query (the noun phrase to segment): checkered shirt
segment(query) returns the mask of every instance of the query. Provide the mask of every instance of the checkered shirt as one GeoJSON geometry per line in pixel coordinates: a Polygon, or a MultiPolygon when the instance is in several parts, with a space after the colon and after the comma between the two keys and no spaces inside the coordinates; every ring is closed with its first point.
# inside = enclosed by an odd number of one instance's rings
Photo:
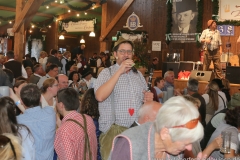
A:
{"type": "Polygon", "coordinates": [[[218,49],[219,46],[222,45],[221,37],[220,36],[220,32],[218,30],[212,31],[209,30],[211,29],[205,29],[202,33],[200,39],[201,42],[204,39],[212,39],[210,44],[204,45],[208,48],[207,49],[212,51],[216,49],[218,49]]]}
{"type": "MultiPolygon", "coordinates": [[[[111,100],[111,96],[110,96],[105,100],[101,102],[99,102],[99,111],[100,115],[99,120],[99,130],[105,133],[111,126],[114,123],[121,126],[130,127],[135,120],[137,120],[137,113],[143,102],[144,95],[142,92],[147,90],[147,84],[144,78],[140,72],[139,71],[136,75],[131,69],[130,72],[121,75],[118,80],[116,84],[112,93],[110,94],[114,94],[114,99],[115,117],[115,121],[113,121],[112,115],[111,100]],[[135,110],[132,116],[130,115],[129,110],[130,108],[135,110]]],[[[107,82],[114,73],[118,70],[119,66],[120,65],[116,64],[112,66],[111,67],[111,76],[110,73],[109,68],[105,68],[99,75],[94,85],[94,91],[96,92],[100,86],[107,82]]]]}
{"type": "MultiPolygon", "coordinates": [[[[84,158],[84,147],[85,141],[84,132],[82,128],[76,123],[71,121],[66,121],[69,119],[73,119],[77,121],[84,126],[84,121],[82,115],[75,111],[72,111],[63,118],[62,123],[59,129],[57,130],[54,145],[57,154],[60,160],[83,160],[84,158]]],[[[91,117],[85,115],[87,124],[87,130],[89,138],[90,146],[92,154],[92,160],[96,160],[97,156],[97,148],[96,129],[93,121],[91,117]]],[[[87,155],[87,159],[89,159],[88,154],[87,155]]]]}

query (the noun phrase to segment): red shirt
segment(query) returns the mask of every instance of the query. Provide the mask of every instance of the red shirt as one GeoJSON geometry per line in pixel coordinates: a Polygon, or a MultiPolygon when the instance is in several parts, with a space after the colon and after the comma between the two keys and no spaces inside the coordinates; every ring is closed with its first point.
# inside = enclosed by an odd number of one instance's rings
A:
{"type": "MultiPolygon", "coordinates": [[[[84,121],[82,115],[75,111],[72,111],[63,118],[62,123],[59,129],[57,130],[54,145],[57,154],[60,160],[83,160],[84,158],[84,150],[85,138],[83,129],[76,123],[72,121],[67,121],[65,120],[72,119],[73,119],[77,121],[84,126],[84,121]]],[[[94,123],[91,117],[85,115],[86,119],[88,136],[89,136],[90,147],[92,154],[92,160],[96,160],[97,156],[97,143],[96,134],[95,130],[96,130],[94,123]]],[[[87,155],[87,159],[89,159],[88,154],[87,155]]]]}

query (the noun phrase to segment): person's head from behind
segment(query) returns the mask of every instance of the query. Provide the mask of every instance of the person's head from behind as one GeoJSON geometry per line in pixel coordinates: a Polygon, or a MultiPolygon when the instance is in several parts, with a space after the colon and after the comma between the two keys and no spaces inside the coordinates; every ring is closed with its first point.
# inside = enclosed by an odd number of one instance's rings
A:
{"type": "Polygon", "coordinates": [[[50,55],[57,57],[58,53],[59,52],[55,49],[51,49],[50,51],[50,55]]]}
{"type": "Polygon", "coordinates": [[[216,83],[218,86],[219,90],[222,90],[224,87],[223,83],[222,85],[222,80],[217,78],[211,80],[216,83]]]}
{"type": "Polygon", "coordinates": [[[48,56],[47,52],[43,51],[40,52],[40,57],[43,58],[47,57],[48,56]]]}
{"type": "Polygon", "coordinates": [[[0,134],[7,133],[11,133],[15,135],[17,135],[17,121],[15,113],[16,106],[13,100],[9,97],[3,97],[1,98],[0,99],[0,130],[0,134]]]}
{"type": "Polygon", "coordinates": [[[56,80],[58,81],[58,88],[61,89],[69,87],[68,86],[68,77],[67,76],[63,74],[58,74],[60,75],[56,76],[56,80]]]}
{"type": "Polygon", "coordinates": [[[74,71],[70,73],[69,76],[69,80],[72,80],[74,82],[78,82],[80,80],[79,73],[76,71],[74,71]]]}
{"type": "Polygon", "coordinates": [[[13,72],[9,69],[6,68],[2,70],[7,74],[7,75],[9,79],[10,82],[13,83],[14,76],[13,72]]]}
{"type": "Polygon", "coordinates": [[[33,72],[39,75],[44,75],[44,72],[43,68],[41,64],[36,64],[33,69],[35,71],[33,72]]]}
{"type": "Polygon", "coordinates": [[[58,91],[56,100],[57,102],[56,104],[57,110],[61,115],[65,116],[66,112],[71,111],[77,110],[79,108],[80,104],[79,99],[79,95],[75,89],[71,88],[66,88],[62,89],[58,91]]]}
{"type": "Polygon", "coordinates": [[[55,97],[59,89],[58,86],[58,81],[54,78],[50,78],[46,79],[43,83],[43,85],[41,89],[42,93],[45,94],[46,92],[53,97],[54,95],[55,97]]]}
{"type": "Polygon", "coordinates": [[[1,160],[21,160],[22,158],[22,149],[20,141],[18,137],[13,135],[14,134],[6,133],[5,133],[0,135],[0,156],[1,160]]]}
{"type": "Polygon", "coordinates": [[[187,87],[188,93],[191,93],[189,94],[196,92],[198,92],[198,80],[194,79],[189,79],[187,83],[187,87]]]}
{"type": "Polygon", "coordinates": [[[46,69],[48,70],[46,70],[48,75],[51,77],[56,77],[58,74],[58,66],[56,64],[52,64],[46,69]]]}
{"type": "Polygon", "coordinates": [[[90,116],[93,118],[94,118],[98,119],[99,117],[98,102],[95,97],[94,90],[93,88],[89,89],[85,92],[85,93],[81,102],[80,113],[89,115],[90,116]]]}
{"type": "Polygon", "coordinates": [[[224,78],[222,79],[222,83],[224,87],[222,89],[230,90],[230,83],[228,79],[224,78]]]}
{"type": "Polygon", "coordinates": [[[159,59],[156,57],[154,57],[152,63],[155,65],[159,63],[159,59]]]}
{"type": "Polygon", "coordinates": [[[27,73],[28,79],[32,74],[32,68],[30,67],[26,67],[25,69],[27,73]]]}
{"type": "Polygon", "coordinates": [[[174,84],[174,72],[172,71],[168,71],[166,72],[165,72],[164,76],[164,80],[169,83],[172,84],[174,84]]]}
{"type": "Polygon", "coordinates": [[[8,51],[6,55],[8,61],[10,59],[14,59],[14,52],[10,50],[11,51],[8,51]]]}
{"type": "Polygon", "coordinates": [[[228,109],[226,112],[225,120],[227,124],[228,124],[235,127],[240,131],[240,106],[238,106],[232,109],[228,109]]]}
{"type": "Polygon", "coordinates": [[[86,46],[84,45],[86,44],[81,44],[81,50],[84,50],[86,46]]]}
{"type": "Polygon", "coordinates": [[[156,117],[157,114],[159,110],[162,105],[160,103],[153,101],[152,102],[148,102],[144,103],[138,111],[138,122],[139,124],[143,124],[147,122],[151,122],[155,121],[156,117]]]}
{"type": "Polygon", "coordinates": [[[78,69],[76,65],[72,65],[69,70],[70,73],[74,71],[76,71],[77,73],[78,69]]]}
{"type": "Polygon", "coordinates": [[[67,51],[66,50],[63,54],[63,56],[67,58],[67,60],[70,56],[71,58],[71,52],[67,51]]]}
{"type": "Polygon", "coordinates": [[[13,90],[17,96],[18,97],[20,98],[20,92],[23,87],[27,85],[27,81],[25,80],[20,80],[16,81],[16,82],[13,87],[13,90]]]}
{"type": "Polygon", "coordinates": [[[166,150],[166,152],[176,155],[186,149],[189,150],[193,149],[191,144],[196,141],[201,139],[203,136],[203,128],[200,122],[199,121],[199,113],[197,109],[197,107],[195,107],[193,103],[187,100],[181,96],[177,96],[171,98],[163,104],[163,105],[158,112],[154,125],[157,135],[160,136],[160,142],[162,139],[162,143],[166,150]]]}
{"type": "Polygon", "coordinates": [[[20,93],[21,102],[24,106],[26,108],[32,108],[40,105],[41,92],[40,91],[38,87],[36,86],[38,85],[32,84],[30,83],[23,87],[20,93]]]}
{"type": "Polygon", "coordinates": [[[159,87],[157,88],[162,89],[164,86],[164,79],[161,77],[156,77],[156,79],[154,81],[154,86],[159,87]]]}
{"type": "Polygon", "coordinates": [[[194,13],[196,10],[196,1],[194,0],[183,0],[179,2],[176,2],[176,7],[177,21],[178,25],[180,28],[184,28],[188,26],[194,18],[195,17],[195,13],[194,13]]]}

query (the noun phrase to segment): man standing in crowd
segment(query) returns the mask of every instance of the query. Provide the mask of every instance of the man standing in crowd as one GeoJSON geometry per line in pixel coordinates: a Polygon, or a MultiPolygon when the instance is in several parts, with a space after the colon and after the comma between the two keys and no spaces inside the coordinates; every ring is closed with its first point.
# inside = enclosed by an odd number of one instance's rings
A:
{"type": "Polygon", "coordinates": [[[215,76],[217,78],[221,79],[223,78],[221,73],[220,58],[220,57],[222,53],[222,43],[220,35],[220,33],[217,29],[217,26],[216,21],[212,20],[209,20],[207,23],[208,29],[203,30],[203,31],[200,38],[201,43],[203,43],[203,47],[205,51],[206,50],[204,57],[203,70],[205,71],[209,70],[209,68],[211,61],[213,61],[215,76]]]}
{"type": "Polygon", "coordinates": [[[51,64],[55,64],[59,67],[62,67],[62,63],[59,61],[58,56],[58,51],[54,49],[53,48],[50,52],[50,55],[47,60],[47,64],[50,63],[51,64]]]}
{"type": "Polygon", "coordinates": [[[45,73],[41,64],[36,64],[33,69],[34,69],[34,74],[31,75],[29,79],[29,83],[37,84],[38,83],[40,79],[44,74],[45,73]]]}
{"type": "Polygon", "coordinates": [[[157,64],[159,63],[159,59],[156,57],[154,57],[152,61],[152,63],[149,68],[149,72],[151,68],[155,70],[157,69],[157,64]]]}
{"type": "Polygon", "coordinates": [[[64,160],[85,160],[90,159],[95,160],[97,156],[97,148],[96,129],[94,124],[92,118],[87,115],[83,114],[79,114],[76,110],[79,108],[80,104],[78,94],[74,89],[70,88],[66,88],[58,91],[56,102],[57,100],[56,106],[58,111],[63,117],[61,124],[56,133],[56,136],[54,144],[55,149],[59,159],[64,160]]]}
{"type": "Polygon", "coordinates": [[[56,64],[52,64],[47,68],[47,72],[48,71],[46,75],[40,78],[38,83],[37,84],[38,87],[41,88],[43,84],[43,83],[46,79],[51,77],[54,78],[58,75],[58,66],[56,64]]]}
{"type": "Polygon", "coordinates": [[[177,1],[175,2],[176,6],[176,16],[177,24],[173,26],[172,32],[175,33],[196,33],[196,24],[193,24],[191,23],[195,16],[196,8],[196,0],[180,0],[182,1],[177,1]]]}
{"type": "Polygon", "coordinates": [[[62,65],[63,65],[62,70],[63,74],[67,75],[67,71],[71,68],[69,67],[71,66],[67,65],[69,60],[69,58],[71,55],[72,54],[68,51],[67,51],[63,53],[63,57],[61,61],[62,65]]]}
{"type": "Polygon", "coordinates": [[[104,68],[99,75],[95,83],[94,89],[96,98],[99,102],[99,111],[100,115],[99,122],[99,129],[103,132],[100,136],[100,147],[101,155],[103,159],[107,159],[109,155],[111,149],[112,143],[113,138],[118,134],[130,127],[137,119],[137,113],[143,102],[149,101],[153,101],[153,95],[151,92],[147,92],[147,85],[145,80],[141,73],[137,70],[136,72],[132,70],[133,60],[132,61],[133,53],[133,43],[120,37],[118,41],[115,44],[113,49],[115,58],[117,63],[109,68],[104,68]],[[114,133],[116,134],[111,134],[111,131],[118,131],[114,133]]]}
{"type": "Polygon", "coordinates": [[[198,80],[194,79],[189,79],[188,83],[187,84],[187,90],[189,95],[195,98],[199,99],[199,100],[201,103],[200,107],[198,109],[201,116],[201,122],[204,128],[206,125],[206,120],[205,122],[206,112],[206,103],[204,99],[198,92],[198,80]]]}
{"type": "Polygon", "coordinates": [[[4,62],[3,69],[5,68],[9,69],[13,72],[14,76],[15,79],[20,76],[23,76],[24,78],[28,78],[26,71],[22,64],[14,59],[14,52],[12,51],[8,51],[6,55],[7,61],[5,64],[4,62]]]}
{"type": "Polygon", "coordinates": [[[9,80],[9,78],[5,72],[0,68],[0,86],[7,86],[12,87],[12,84],[9,80]]]}
{"type": "Polygon", "coordinates": [[[51,107],[46,107],[42,108],[40,105],[41,92],[35,84],[28,84],[22,88],[20,94],[21,102],[25,109],[26,109],[24,113],[24,114],[17,116],[17,121],[19,124],[23,124],[27,126],[30,130],[35,142],[35,146],[36,160],[48,160],[53,159],[54,151],[54,142],[56,126],[56,114],[53,108],[51,107]]]}

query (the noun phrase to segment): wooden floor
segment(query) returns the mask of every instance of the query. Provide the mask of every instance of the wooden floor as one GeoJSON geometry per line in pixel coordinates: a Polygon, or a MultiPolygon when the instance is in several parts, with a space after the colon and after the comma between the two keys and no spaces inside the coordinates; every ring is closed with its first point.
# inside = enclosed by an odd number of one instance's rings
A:
{"type": "MultiPolygon", "coordinates": [[[[174,84],[175,88],[178,89],[182,90],[187,87],[187,81],[189,80],[183,80],[175,79],[174,84]]],[[[230,94],[232,95],[237,92],[240,92],[239,90],[240,88],[240,84],[230,84],[230,94]]],[[[206,81],[199,81],[199,92],[200,94],[204,94],[204,90],[206,86],[209,83],[206,81]]],[[[154,82],[155,78],[158,77],[162,77],[162,71],[160,70],[156,71],[154,71],[153,78],[152,82],[154,82]]]]}

